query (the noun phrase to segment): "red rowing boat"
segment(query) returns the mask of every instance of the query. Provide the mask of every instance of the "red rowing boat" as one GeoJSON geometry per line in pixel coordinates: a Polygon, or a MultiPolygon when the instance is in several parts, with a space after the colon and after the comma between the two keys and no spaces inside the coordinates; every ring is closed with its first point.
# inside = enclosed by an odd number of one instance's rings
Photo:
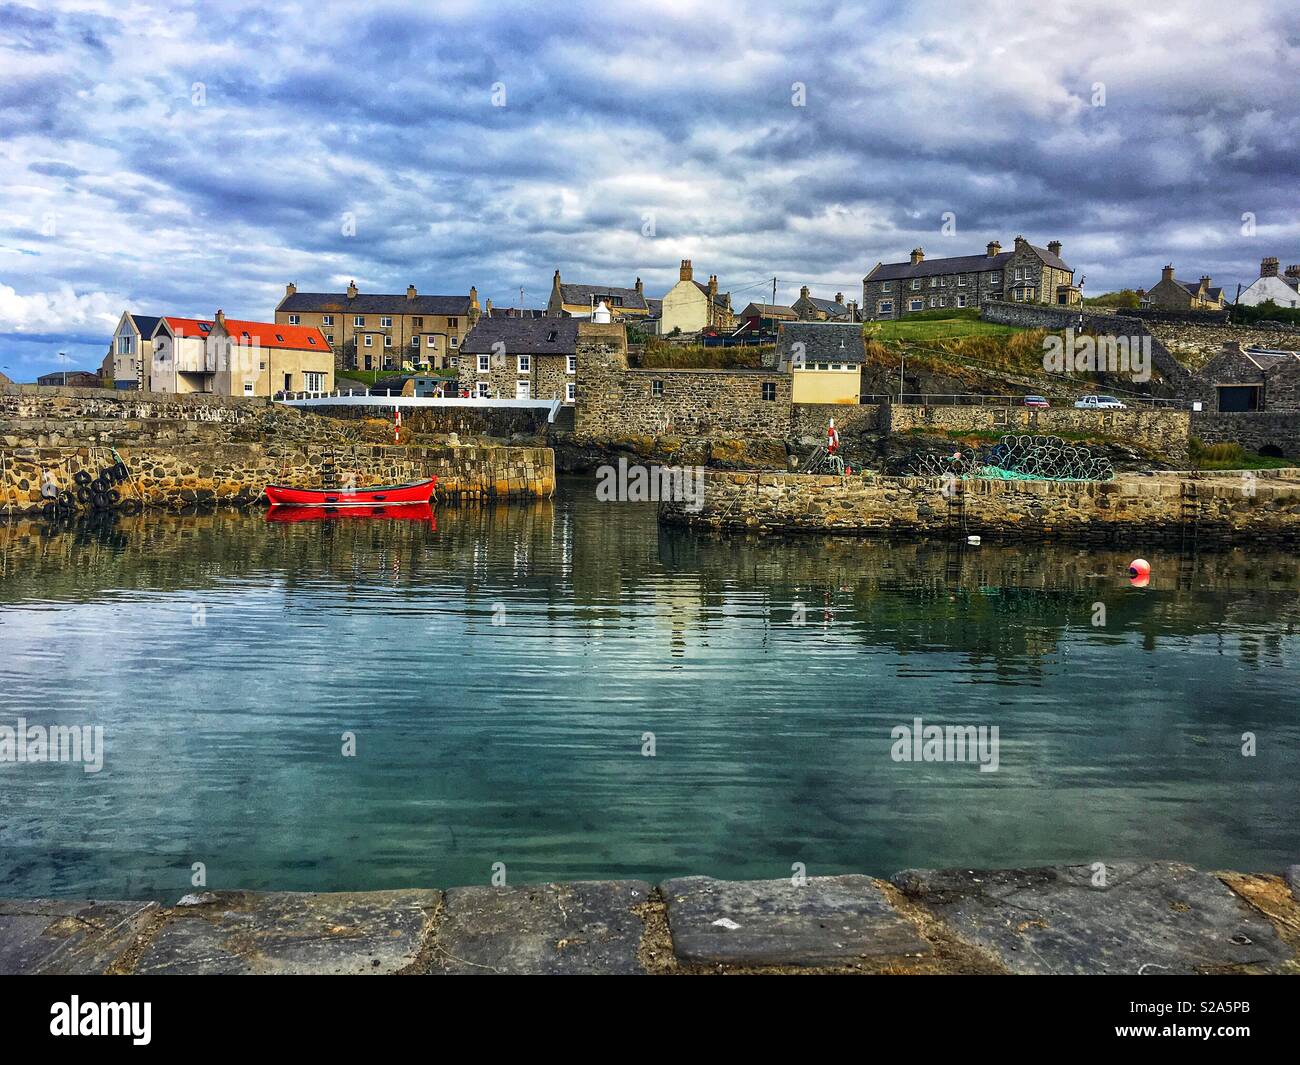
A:
{"type": "Polygon", "coordinates": [[[431,478],[426,480],[399,485],[346,489],[305,489],[279,485],[267,485],[265,489],[267,500],[273,505],[284,505],[339,508],[344,507],[362,507],[419,503],[429,504],[437,478],[431,478]]]}

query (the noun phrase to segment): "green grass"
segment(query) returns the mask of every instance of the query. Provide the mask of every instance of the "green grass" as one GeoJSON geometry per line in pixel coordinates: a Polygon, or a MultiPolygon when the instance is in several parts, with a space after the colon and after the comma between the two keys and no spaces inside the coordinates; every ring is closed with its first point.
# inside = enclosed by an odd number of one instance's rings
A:
{"type": "Polygon", "coordinates": [[[682,346],[659,343],[648,343],[640,361],[641,368],[649,369],[742,368],[761,368],[763,354],[771,354],[775,349],[774,345],[722,347],[682,346]]]}
{"type": "Polygon", "coordinates": [[[976,336],[1008,336],[1023,331],[1017,327],[967,317],[957,318],[928,319],[919,314],[909,316],[901,320],[878,322],[869,327],[867,333],[869,339],[882,343],[906,341],[931,341],[976,336]]]}
{"type": "Polygon", "coordinates": [[[1251,470],[1288,468],[1296,465],[1295,460],[1260,455],[1246,450],[1243,446],[1237,443],[1221,443],[1206,445],[1196,438],[1191,438],[1189,452],[1194,462],[1203,470],[1251,470]]]}

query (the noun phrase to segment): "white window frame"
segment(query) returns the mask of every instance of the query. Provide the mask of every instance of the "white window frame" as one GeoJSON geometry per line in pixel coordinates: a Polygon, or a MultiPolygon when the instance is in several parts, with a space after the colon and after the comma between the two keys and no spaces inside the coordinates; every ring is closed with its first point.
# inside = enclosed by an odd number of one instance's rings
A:
{"type": "Polygon", "coordinates": [[[449,338],[449,345],[452,349],[458,347],[458,340],[459,338],[455,335],[451,335],[449,338]]]}
{"type": "Polygon", "coordinates": [[[919,311],[924,310],[924,300],[919,298],[912,298],[909,302],[909,311],[919,311]]]}
{"type": "Polygon", "coordinates": [[[877,307],[877,314],[892,314],[894,307],[893,299],[879,301],[877,307]]]}
{"type": "Polygon", "coordinates": [[[531,372],[531,362],[529,354],[521,354],[517,356],[517,373],[527,373],[531,372]]]}
{"type": "Polygon", "coordinates": [[[967,306],[967,298],[965,294],[959,294],[956,298],[956,306],[959,308],[963,308],[967,306]]]}
{"type": "Polygon", "coordinates": [[[334,322],[334,315],[322,315],[322,325],[327,326],[333,326],[334,322]]]}
{"type": "Polygon", "coordinates": [[[477,383],[477,394],[478,398],[487,398],[489,387],[488,382],[481,381],[477,383]]]}
{"type": "Polygon", "coordinates": [[[881,293],[888,293],[892,292],[892,281],[886,281],[882,283],[881,293]]]}
{"type": "Polygon", "coordinates": [[[373,346],[373,335],[369,334],[364,334],[364,344],[363,346],[368,348],[373,346]]]}
{"type": "Polygon", "coordinates": [[[296,314],[288,314],[288,324],[295,325],[300,325],[300,315],[296,314]]]}
{"type": "Polygon", "coordinates": [[[576,384],[573,382],[566,382],[566,402],[572,402],[576,401],[576,384]]]}
{"type": "Polygon", "coordinates": [[[966,275],[962,274],[957,276],[957,287],[965,287],[967,283],[966,275]]]}
{"type": "Polygon", "coordinates": [[[911,282],[911,288],[913,291],[917,291],[921,288],[920,278],[914,278],[911,282]]]}
{"type": "Polygon", "coordinates": [[[432,348],[436,347],[436,338],[434,334],[429,334],[427,337],[427,345],[425,346],[432,348]]]}
{"type": "Polygon", "coordinates": [[[320,392],[324,391],[325,379],[325,373],[317,371],[304,371],[304,390],[310,392],[320,392]]]}
{"type": "Polygon", "coordinates": [[[490,372],[490,355],[479,354],[477,361],[477,368],[478,372],[483,373],[490,372]]]}
{"type": "Polygon", "coordinates": [[[334,338],[333,334],[326,334],[326,339],[328,343],[332,345],[334,342],[334,338]]]}
{"type": "Polygon", "coordinates": [[[577,359],[576,355],[567,356],[566,363],[566,372],[569,374],[576,374],[577,359]]]}
{"type": "Polygon", "coordinates": [[[244,395],[254,395],[254,382],[245,380],[243,384],[243,391],[244,395]]]}
{"type": "Polygon", "coordinates": [[[354,328],[359,328],[364,326],[365,322],[364,316],[354,316],[354,328]]]}
{"type": "Polygon", "coordinates": [[[380,323],[381,328],[392,328],[392,318],[389,316],[381,316],[380,323]]]}

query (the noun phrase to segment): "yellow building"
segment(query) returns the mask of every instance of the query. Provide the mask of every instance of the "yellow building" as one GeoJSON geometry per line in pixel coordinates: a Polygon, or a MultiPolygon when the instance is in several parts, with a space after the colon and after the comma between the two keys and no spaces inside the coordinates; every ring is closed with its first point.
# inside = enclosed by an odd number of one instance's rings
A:
{"type": "Polygon", "coordinates": [[[731,331],[736,327],[736,317],[732,309],[730,293],[719,293],[717,275],[710,276],[707,285],[694,281],[691,259],[680,260],[679,281],[662,299],[660,333],[665,335],[678,331],[682,333],[695,333],[710,329],[731,331]]]}
{"type": "Polygon", "coordinates": [[[855,323],[807,322],[784,322],[779,327],[777,343],[778,365],[792,374],[792,402],[815,404],[856,404],[860,402],[862,368],[865,361],[865,348],[861,326],[855,323]]]}
{"type": "Polygon", "coordinates": [[[219,309],[212,321],[167,316],[161,319],[154,335],[153,370],[151,380],[153,391],[179,393],[207,393],[228,396],[269,397],[281,392],[326,392],[334,389],[334,356],[324,336],[318,329],[284,324],[227,319],[219,309]]]}
{"type": "Polygon", "coordinates": [[[553,277],[553,286],[546,310],[547,316],[587,318],[600,303],[604,302],[610,311],[612,321],[633,320],[643,320],[650,315],[650,307],[645,297],[641,279],[637,278],[633,288],[624,288],[563,282],[558,268],[553,277]]]}
{"type": "Polygon", "coordinates": [[[467,296],[419,295],[413,284],[403,294],[365,294],[352,281],[344,293],[299,292],[291,282],[275,311],[275,323],[319,329],[345,367],[367,370],[402,369],[405,364],[426,365],[439,369],[454,365],[462,341],[482,316],[476,288],[472,286],[467,296]]]}

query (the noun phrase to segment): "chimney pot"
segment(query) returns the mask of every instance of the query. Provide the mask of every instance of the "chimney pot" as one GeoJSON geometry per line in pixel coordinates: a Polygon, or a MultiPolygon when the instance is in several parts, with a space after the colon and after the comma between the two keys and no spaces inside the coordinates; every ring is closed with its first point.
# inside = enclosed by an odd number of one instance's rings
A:
{"type": "Polygon", "coordinates": [[[414,300],[417,296],[417,290],[413,284],[409,284],[406,293],[407,300],[414,300]]]}
{"type": "Polygon", "coordinates": [[[1001,245],[997,240],[988,242],[986,249],[988,257],[995,257],[1001,253],[1001,245]]]}
{"type": "Polygon", "coordinates": [[[1047,246],[1049,252],[1053,255],[1059,258],[1061,254],[1062,246],[1062,242],[1058,240],[1052,240],[1047,246]]]}
{"type": "Polygon", "coordinates": [[[286,285],[286,296],[293,296],[296,292],[296,283],[291,282],[286,285]]]}
{"type": "Polygon", "coordinates": [[[679,274],[679,280],[684,281],[690,281],[693,277],[693,269],[691,259],[684,259],[680,261],[679,274]]]}
{"type": "Polygon", "coordinates": [[[1167,264],[1162,270],[1162,281],[1172,281],[1174,278],[1174,268],[1172,264],[1167,264]]]}
{"type": "Polygon", "coordinates": [[[810,294],[810,290],[808,286],[801,286],[801,298],[808,298],[810,294]]]}
{"type": "Polygon", "coordinates": [[[920,263],[924,260],[924,252],[923,248],[919,247],[913,249],[911,253],[911,262],[913,266],[920,263]]]}
{"type": "Polygon", "coordinates": [[[1266,277],[1277,276],[1279,267],[1279,260],[1275,257],[1266,257],[1261,261],[1260,272],[1260,277],[1266,277]]]}

